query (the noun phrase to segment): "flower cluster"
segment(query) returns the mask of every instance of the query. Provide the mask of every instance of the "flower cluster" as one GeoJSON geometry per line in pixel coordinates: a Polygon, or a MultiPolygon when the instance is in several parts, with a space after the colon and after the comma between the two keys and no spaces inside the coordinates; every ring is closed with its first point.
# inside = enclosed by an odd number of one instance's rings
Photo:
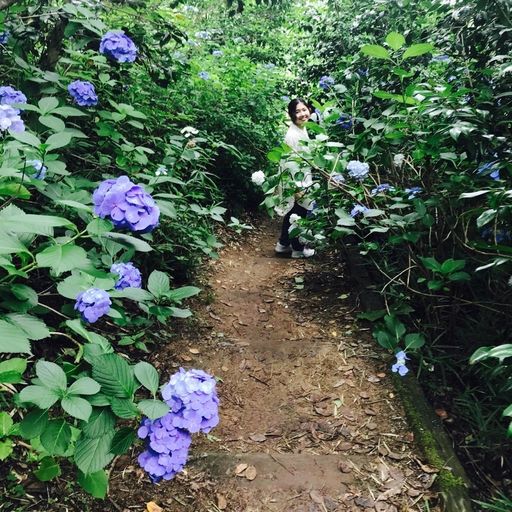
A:
{"type": "Polygon", "coordinates": [[[267,63],[263,66],[265,69],[272,70],[276,68],[276,65],[273,63],[267,63]]]}
{"type": "Polygon", "coordinates": [[[496,181],[500,179],[500,175],[499,162],[494,160],[493,162],[489,162],[482,165],[477,169],[476,173],[480,175],[485,175],[496,181]]]}
{"type": "Polygon", "coordinates": [[[251,174],[251,181],[255,184],[261,186],[265,181],[265,175],[263,171],[257,171],[251,174]]]}
{"type": "MultiPolygon", "coordinates": [[[[10,86],[2,86],[0,89],[0,105],[9,105],[21,103],[27,103],[27,99],[25,95],[21,91],[17,90],[10,86]]],[[[17,113],[21,112],[17,109],[15,109],[17,113]]]]}
{"type": "Polygon", "coordinates": [[[168,174],[168,171],[166,167],[162,165],[160,166],[159,166],[155,172],[156,177],[157,176],[161,176],[162,175],[164,176],[168,174]]]}
{"type": "Polygon", "coordinates": [[[499,244],[512,241],[512,236],[511,232],[503,228],[493,229],[491,227],[487,227],[482,229],[480,234],[483,239],[489,242],[499,244]]]}
{"type": "Polygon", "coordinates": [[[4,45],[7,44],[8,41],[10,37],[10,33],[9,31],[5,31],[0,33],[0,44],[4,45]]]}
{"type": "Polygon", "coordinates": [[[352,128],[353,124],[352,118],[349,115],[345,114],[341,114],[335,122],[335,125],[339,126],[343,129],[344,129],[348,130],[352,128]]]}
{"type": "Polygon", "coordinates": [[[203,79],[204,80],[209,80],[210,76],[208,72],[204,71],[200,71],[198,74],[199,78],[203,79]]]}
{"type": "Polygon", "coordinates": [[[137,56],[137,48],[133,41],[121,31],[109,31],[102,37],[99,48],[100,53],[102,53],[120,63],[127,62],[134,62],[137,56]]]}
{"type": "Polygon", "coordinates": [[[333,77],[327,75],[323,75],[320,79],[318,83],[318,86],[325,91],[329,90],[335,83],[335,81],[333,77]]]}
{"type": "Polygon", "coordinates": [[[363,213],[369,210],[366,206],[355,204],[352,209],[350,213],[350,215],[354,218],[358,215],[363,213]]]}
{"type": "Polygon", "coordinates": [[[141,272],[130,262],[125,263],[115,263],[110,267],[110,272],[118,275],[119,277],[115,285],[115,290],[122,290],[129,287],[134,288],[141,288],[142,284],[142,279],[141,272]]]}
{"type": "Polygon", "coordinates": [[[27,165],[32,167],[36,172],[30,175],[33,179],[44,180],[46,176],[47,171],[47,167],[43,165],[43,163],[39,160],[29,160],[31,161],[27,161],[27,165]]]}
{"type": "Polygon", "coordinates": [[[394,191],[395,189],[396,188],[387,183],[383,183],[372,189],[370,195],[373,196],[383,192],[390,191],[394,191]]]}
{"type": "Polygon", "coordinates": [[[423,191],[422,187],[416,187],[418,186],[404,189],[404,191],[407,195],[408,193],[408,199],[413,199],[419,194],[423,192],[423,191]]]}
{"type": "Polygon", "coordinates": [[[347,164],[347,168],[349,176],[354,179],[361,181],[365,179],[369,172],[369,164],[353,160],[347,164]]]}
{"type": "Polygon", "coordinates": [[[212,53],[213,56],[218,57],[222,56],[223,54],[224,53],[220,50],[213,50],[212,53]]]}
{"type": "Polygon", "coordinates": [[[95,106],[98,102],[98,97],[95,91],[94,85],[87,81],[76,80],[72,82],[68,85],[68,90],[70,94],[76,103],[81,106],[95,106]]]}
{"type": "Polygon", "coordinates": [[[206,31],[199,31],[195,33],[195,37],[199,39],[207,40],[211,39],[211,35],[210,32],[206,31]]]}
{"type": "Polygon", "coordinates": [[[406,360],[408,360],[409,359],[404,351],[400,351],[395,354],[396,359],[396,363],[392,365],[392,372],[397,373],[401,376],[405,376],[409,371],[409,370],[406,365],[406,360]]]}
{"type": "Polygon", "coordinates": [[[162,390],[162,395],[164,399],[171,408],[173,425],[177,428],[181,428],[193,433],[200,432],[207,433],[219,423],[218,408],[219,402],[216,391],[216,383],[215,379],[203,371],[194,369],[187,371],[180,367],[180,371],[173,375],[168,383],[162,390]]]}
{"type": "Polygon", "coordinates": [[[395,154],[393,158],[393,162],[396,167],[400,167],[402,166],[405,159],[405,155],[401,153],[397,153],[399,154],[395,154]]]}
{"type": "Polygon", "coordinates": [[[337,173],[335,173],[330,176],[331,181],[338,184],[344,183],[346,180],[343,174],[337,173]]]}
{"type": "Polygon", "coordinates": [[[146,192],[143,187],[132,183],[127,176],[122,176],[116,179],[108,179],[102,182],[93,194],[94,212],[102,218],[110,218],[116,228],[126,228],[130,230],[143,233],[151,231],[158,225],[160,212],[158,207],[151,195],[146,192]]]}
{"type": "Polygon", "coordinates": [[[190,12],[195,13],[199,12],[199,10],[196,6],[190,5],[184,5],[183,8],[184,12],[190,12]]]}
{"type": "Polygon", "coordinates": [[[76,298],[74,309],[80,312],[83,319],[90,323],[94,323],[102,316],[108,313],[112,303],[108,293],[102,289],[94,288],[89,289],[80,293],[76,298]]]}
{"type": "Polygon", "coordinates": [[[17,133],[25,131],[25,126],[19,115],[19,111],[15,109],[8,105],[0,105],[0,131],[8,131],[11,133],[17,133]]]}
{"type": "Polygon", "coordinates": [[[189,432],[174,427],[173,422],[173,414],[169,413],[164,416],[156,420],[144,419],[141,426],[138,430],[138,437],[147,440],[148,448],[138,456],[138,461],[140,465],[150,476],[151,480],[155,483],[162,479],[169,480],[173,478],[177,473],[181,471],[186,463],[191,442],[191,436],[189,432]]]}

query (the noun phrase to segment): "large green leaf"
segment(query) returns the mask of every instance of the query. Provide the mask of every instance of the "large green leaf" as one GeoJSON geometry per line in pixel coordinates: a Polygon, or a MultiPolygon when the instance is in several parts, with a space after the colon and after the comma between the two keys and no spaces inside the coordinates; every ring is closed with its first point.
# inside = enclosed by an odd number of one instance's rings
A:
{"type": "Polygon", "coordinates": [[[193,286],[186,286],[180,288],[174,289],[166,293],[166,297],[173,301],[178,303],[185,299],[196,295],[200,293],[201,289],[193,286]]]}
{"type": "Polygon", "coordinates": [[[79,470],[78,474],[77,481],[82,488],[94,497],[100,499],[104,499],[106,495],[108,487],[108,476],[104,470],[102,470],[89,474],[85,474],[79,470]]]}
{"type": "Polygon", "coordinates": [[[111,406],[112,410],[116,416],[125,419],[130,419],[136,417],[138,414],[138,410],[135,404],[132,400],[127,398],[123,398],[113,397],[111,400],[111,406]]]}
{"type": "Polygon", "coordinates": [[[52,150],[67,146],[71,142],[72,136],[69,132],[62,131],[52,135],[44,143],[48,144],[47,151],[52,151],[52,150]]]}
{"type": "Polygon", "coordinates": [[[64,455],[68,449],[71,439],[71,429],[68,423],[62,419],[58,419],[54,420],[50,420],[40,437],[41,443],[46,450],[51,455],[64,455]]]}
{"type": "Polygon", "coordinates": [[[146,416],[151,419],[155,419],[160,418],[168,413],[170,408],[167,404],[157,399],[146,399],[141,401],[136,405],[142,413],[146,416]]]}
{"type": "Polygon", "coordinates": [[[39,122],[44,125],[52,129],[56,132],[62,132],[66,127],[65,123],[59,118],[53,115],[45,115],[39,117],[39,122]]]}
{"type": "Polygon", "coordinates": [[[405,43],[405,39],[403,35],[399,33],[395,32],[390,32],[386,37],[386,42],[392,49],[397,50],[401,48],[405,43]]]}
{"type": "Polygon", "coordinates": [[[5,361],[0,362],[0,383],[17,383],[21,382],[23,373],[26,369],[27,364],[27,360],[22,358],[12,358],[5,361]]]}
{"type": "Polygon", "coordinates": [[[116,455],[120,455],[125,453],[133,443],[136,437],[136,435],[133,428],[128,427],[124,427],[115,433],[111,446],[111,452],[116,455]]]}
{"type": "Polygon", "coordinates": [[[4,196],[23,199],[28,199],[31,197],[31,193],[29,191],[25,186],[20,183],[14,182],[6,183],[8,182],[0,183],[0,196],[4,196]]]}
{"type": "Polygon", "coordinates": [[[8,234],[4,231],[0,230],[0,255],[10,254],[15,253],[24,253],[29,252],[25,246],[16,236],[8,234]]]}
{"type": "Polygon", "coordinates": [[[6,460],[11,454],[13,451],[13,440],[10,438],[8,438],[0,442],[0,461],[6,460]]]}
{"type": "Polygon", "coordinates": [[[110,452],[111,443],[114,436],[114,430],[105,432],[101,437],[90,438],[83,435],[79,437],[76,443],[74,458],[76,465],[83,473],[88,474],[94,473],[104,468],[113,458],[114,454],[110,452]]]}
{"type": "Polygon", "coordinates": [[[75,245],[67,244],[69,245],[52,245],[36,255],[37,264],[41,267],[49,267],[57,274],[72,270],[76,268],[85,268],[91,265],[90,261],[88,260],[86,251],[82,248],[75,245]]]}
{"type": "Polygon", "coordinates": [[[390,56],[388,50],[380,45],[369,44],[361,47],[361,52],[366,55],[372,57],[380,59],[390,59],[390,56]]]}
{"type": "Polygon", "coordinates": [[[4,217],[8,222],[8,229],[10,232],[23,233],[30,233],[50,236],[54,236],[53,228],[58,227],[66,227],[76,229],[76,226],[70,221],[61,217],[45,215],[25,214],[18,214],[4,217]]]}
{"type": "Polygon", "coordinates": [[[28,402],[34,404],[41,409],[47,409],[60,399],[59,394],[52,390],[43,386],[35,385],[31,385],[22,389],[19,396],[21,402],[28,402]]]}
{"type": "Polygon", "coordinates": [[[39,109],[41,114],[44,115],[57,108],[59,104],[58,99],[54,97],[42,97],[38,102],[39,109]]]}
{"type": "Polygon", "coordinates": [[[154,366],[149,363],[144,361],[141,361],[134,366],[134,371],[135,375],[139,381],[143,386],[154,394],[157,392],[159,383],[159,376],[157,371],[154,366]]]}
{"type": "Polygon", "coordinates": [[[113,431],[116,421],[115,417],[108,407],[95,407],[90,417],[88,422],[82,425],[83,436],[91,438],[100,437],[109,432],[113,431]]]}
{"type": "Polygon", "coordinates": [[[25,131],[26,132],[14,133],[11,135],[17,140],[21,142],[37,148],[41,145],[41,141],[36,136],[29,132],[25,131]]]}
{"type": "Polygon", "coordinates": [[[169,278],[167,274],[163,272],[155,270],[150,275],[148,279],[148,289],[155,297],[159,298],[165,295],[170,289],[170,283],[169,278]]]}
{"type": "Polygon", "coordinates": [[[5,437],[9,435],[12,427],[13,425],[13,421],[10,415],[6,412],[2,411],[1,413],[0,411],[0,438],[5,437]]]}
{"type": "Polygon", "coordinates": [[[115,397],[124,398],[131,398],[135,389],[135,381],[132,367],[128,363],[125,359],[116,354],[105,354],[94,359],[92,371],[93,378],[101,385],[102,393],[115,397]]]}
{"type": "Polygon", "coordinates": [[[36,374],[43,385],[57,393],[65,391],[67,388],[67,378],[63,369],[55,363],[43,360],[39,360],[36,364],[36,374]]]}
{"type": "Polygon", "coordinates": [[[67,391],[68,395],[94,395],[100,391],[100,386],[95,380],[88,377],[81,377],[71,384],[67,391]]]}
{"type": "Polygon", "coordinates": [[[0,353],[31,353],[31,349],[29,339],[23,330],[9,322],[0,319],[0,353]]]}
{"type": "Polygon", "coordinates": [[[151,246],[146,242],[142,240],[126,234],[114,232],[108,232],[101,235],[104,238],[112,240],[118,243],[127,247],[132,248],[140,252],[148,252],[153,250],[151,246]]]}
{"type": "Polygon", "coordinates": [[[59,464],[51,457],[44,457],[41,461],[38,469],[34,473],[39,480],[44,482],[49,481],[58,476],[60,476],[61,472],[59,464]]]}
{"type": "Polygon", "coordinates": [[[419,56],[431,52],[434,48],[433,44],[425,43],[415,44],[410,46],[404,53],[402,57],[403,60],[414,57],[419,56]]]}
{"type": "Polygon", "coordinates": [[[24,439],[31,439],[39,436],[45,429],[49,419],[47,410],[33,409],[23,419],[20,424],[20,432],[24,439]]]}
{"type": "Polygon", "coordinates": [[[66,397],[62,399],[61,404],[62,408],[71,416],[88,422],[90,416],[92,412],[92,407],[90,403],[85,399],[75,395],[71,395],[66,397]]]}
{"type": "Polygon", "coordinates": [[[37,317],[28,314],[10,313],[5,318],[24,331],[29,339],[34,340],[40,340],[50,336],[50,332],[44,321],[37,317]]]}

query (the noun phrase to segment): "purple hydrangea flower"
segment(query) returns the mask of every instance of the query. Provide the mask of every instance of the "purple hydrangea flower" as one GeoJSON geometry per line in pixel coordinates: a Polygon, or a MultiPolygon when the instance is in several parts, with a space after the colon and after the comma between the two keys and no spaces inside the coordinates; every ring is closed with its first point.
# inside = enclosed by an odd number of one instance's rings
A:
{"type": "Polygon", "coordinates": [[[396,188],[387,183],[384,183],[379,185],[371,191],[370,195],[373,196],[386,191],[394,191],[395,189],[396,188]]]}
{"type": "Polygon", "coordinates": [[[422,187],[410,187],[412,188],[408,188],[404,189],[404,193],[409,194],[408,197],[408,199],[414,199],[416,196],[417,195],[423,192],[423,191],[422,187]]]}
{"type": "Polygon", "coordinates": [[[199,78],[203,79],[204,80],[209,80],[210,76],[208,72],[204,71],[200,71],[198,74],[199,78]]]}
{"type": "Polygon", "coordinates": [[[350,213],[350,215],[354,218],[360,214],[361,214],[369,210],[366,206],[360,205],[355,204],[352,209],[350,213]]]}
{"type": "Polygon", "coordinates": [[[365,163],[354,160],[348,163],[347,166],[348,173],[351,178],[361,181],[368,175],[369,171],[369,164],[365,163]]]}
{"type": "Polygon", "coordinates": [[[109,218],[117,228],[126,228],[130,230],[143,233],[151,231],[158,225],[160,211],[151,195],[146,192],[143,187],[132,183],[127,176],[122,176],[116,179],[108,179],[102,182],[93,194],[94,212],[102,218],[109,218]]]}
{"type": "Polygon", "coordinates": [[[144,419],[138,431],[138,437],[147,441],[148,449],[140,454],[138,458],[139,464],[149,475],[154,484],[162,479],[169,480],[182,470],[187,461],[189,448],[191,443],[191,436],[189,432],[177,428],[173,425],[172,418],[172,413],[167,413],[164,417],[154,420],[144,419]]]}
{"type": "Polygon", "coordinates": [[[483,164],[477,169],[476,173],[480,175],[485,175],[496,181],[500,179],[500,174],[499,163],[498,161],[494,161],[483,164]]]}
{"type": "Polygon", "coordinates": [[[84,320],[90,323],[94,323],[102,316],[108,313],[112,304],[109,295],[106,291],[96,288],[92,288],[80,293],[77,297],[74,309],[80,312],[84,320]]]}
{"type": "Polygon", "coordinates": [[[13,108],[9,105],[0,105],[0,131],[8,131],[11,133],[17,133],[25,131],[25,126],[19,115],[19,111],[13,108]]]}
{"type": "Polygon", "coordinates": [[[141,288],[142,284],[142,279],[141,272],[134,266],[132,262],[128,262],[126,263],[115,263],[110,267],[110,272],[118,275],[119,277],[115,285],[115,290],[122,290],[129,287],[136,288],[141,288]]]}
{"type": "Polygon", "coordinates": [[[177,428],[182,428],[192,433],[201,432],[207,433],[219,423],[218,408],[219,402],[216,391],[216,382],[214,378],[203,371],[194,369],[187,371],[180,367],[180,371],[173,375],[168,383],[162,390],[162,397],[171,408],[173,425],[177,428]]]}
{"type": "Polygon", "coordinates": [[[99,48],[100,53],[104,54],[120,63],[127,62],[134,62],[137,56],[137,48],[133,41],[122,31],[109,31],[102,37],[99,48]]]}
{"type": "Polygon", "coordinates": [[[87,81],[76,80],[72,82],[68,85],[68,90],[70,94],[76,103],[81,106],[95,106],[98,102],[98,97],[95,91],[94,85],[87,81]]]}
{"type": "MultiPolygon", "coordinates": [[[[27,103],[27,98],[21,91],[17,90],[10,86],[2,86],[0,89],[0,105],[9,105],[21,103],[27,103]]],[[[20,111],[19,109],[15,109],[18,114],[20,111]]]]}
{"type": "Polygon", "coordinates": [[[4,31],[0,33],[0,44],[4,45],[7,44],[8,41],[10,37],[10,32],[8,31],[4,31]]]}
{"type": "Polygon", "coordinates": [[[47,167],[43,165],[42,161],[38,160],[30,160],[26,162],[28,166],[30,166],[34,168],[36,172],[31,175],[32,179],[44,180],[46,176],[47,171],[47,167]]]}
{"type": "Polygon", "coordinates": [[[318,83],[318,86],[325,91],[329,90],[335,83],[335,79],[334,78],[330,76],[325,75],[320,78],[320,79],[318,83]]]}
{"type": "Polygon", "coordinates": [[[345,114],[341,114],[335,122],[336,125],[339,126],[344,129],[348,130],[352,128],[353,124],[352,118],[349,115],[345,114]]]}
{"type": "Polygon", "coordinates": [[[406,360],[408,360],[409,359],[404,351],[400,351],[395,354],[396,359],[396,363],[392,365],[392,372],[397,373],[401,376],[405,376],[409,371],[409,370],[406,365],[406,360]]]}

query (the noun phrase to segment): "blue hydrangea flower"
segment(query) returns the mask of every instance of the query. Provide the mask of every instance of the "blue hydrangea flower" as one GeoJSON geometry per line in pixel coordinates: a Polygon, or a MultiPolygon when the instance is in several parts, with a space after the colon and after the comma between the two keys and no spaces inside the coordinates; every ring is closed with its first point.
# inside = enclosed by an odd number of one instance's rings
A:
{"type": "Polygon", "coordinates": [[[343,174],[337,173],[330,175],[330,179],[334,182],[340,184],[345,182],[346,180],[343,174]]]}
{"type": "Polygon", "coordinates": [[[169,413],[161,418],[154,420],[144,419],[138,431],[138,437],[146,440],[148,449],[138,456],[138,461],[140,465],[149,475],[154,484],[162,479],[169,480],[182,470],[187,461],[189,448],[191,443],[191,437],[190,433],[184,430],[176,428],[173,424],[173,414],[169,413]]]}
{"type": "Polygon", "coordinates": [[[348,130],[352,128],[353,124],[352,118],[349,115],[345,114],[341,114],[335,122],[336,125],[339,126],[344,129],[348,130]]]}
{"type": "Polygon", "coordinates": [[[276,68],[276,65],[273,63],[266,63],[265,65],[264,63],[264,68],[270,70],[272,70],[276,68]]]}
{"type": "Polygon", "coordinates": [[[70,94],[76,103],[81,106],[95,106],[98,102],[98,97],[96,94],[95,89],[93,84],[87,81],[75,80],[68,85],[68,90],[70,94]]]}
{"type": "Polygon", "coordinates": [[[335,79],[334,78],[330,76],[325,75],[320,78],[320,79],[318,83],[318,86],[325,91],[329,90],[335,83],[335,79]]]}
{"type": "Polygon", "coordinates": [[[210,76],[208,72],[204,71],[200,71],[198,74],[199,78],[203,79],[204,80],[209,80],[210,76]]]}
{"type": "Polygon", "coordinates": [[[184,12],[190,12],[195,13],[199,12],[199,10],[196,6],[190,5],[184,5],[183,8],[184,12]]]}
{"type": "Polygon", "coordinates": [[[11,133],[17,133],[25,131],[25,126],[19,115],[19,111],[13,108],[9,105],[0,105],[0,132],[7,131],[11,133]]]}
{"type": "Polygon", "coordinates": [[[143,233],[151,231],[158,225],[159,219],[160,211],[151,195],[146,192],[143,187],[132,183],[126,175],[115,179],[108,179],[102,182],[93,194],[94,212],[102,218],[109,218],[117,228],[124,228],[134,231],[143,233]]]}
{"type": "Polygon", "coordinates": [[[503,228],[494,229],[490,227],[486,227],[481,230],[480,234],[483,239],[491,243],[495,243],[499,244],[512,241],[512,234],[507,230],[503,228]]]}
{"type": "Polygon", "coordinates": [[[350,215],[354,218],[360,214],[362,214],[370,209],[365,206],[356,204],[355,204],[352,209],[350,213],[350,215]]]}
{"type": "Polygon", "coordinates": [[[436,55],[431,58],[431,62],[435,62],[448,63],[451,61],[450,57],[447,55],[436,55]]]}
{"type": "Polygon", "coordinates": [[[476,173],[479,175],[483,175],[487,176],[496,181],[500,179],[500,174],[499,163],[498,161],[494,161],[483,164],[477,169],[476,173]]]}
{"type": "Polygon", "coordinates": [[[207,40],[211,39],[211,35],[210,32],[206,31],[199,31],[195,33],[195,37],[199,39],[207,40]]]}
{"type": "Polygon", "coordinates": [[[392,372],[397,373],[401,376],[405,376],[409,371],[409,370],[406,365],[406,360],[408,360],[409,359],[404,351],[400,351],[395,354],[396,358],[396,363],[392,365],[392,372]]]}
{"type": "Polygon", "coordinates": [[[371,191],[370,195],[373,196],[383,192],[390,191],[394,191],[395,189],[396,188],[387,183],[384,183],[379,185],[371,191]]]}
{"type": "Polygon", "coordinates": [[[108,313],[112,304],[109,295],[106,291],[96,288],[92,288],[80,293],[77,297],[74,309],[80,312],[83,319],[90,323],[94,323],[102,316],[108,313]]]}
{"type": "Polygon", "coordinates": [[[127,62],[134,62],[137,56],[137,48],[133,41],[122,31],[109,31],[102,37],[99,48],[100,53],[104,54],[120,63],[127,62]]]}
{"type": "MultiPolygon", "coordinates": [[[[2,86],[0,89],[0,105],[9,105],[21,103],[27,103],[27,98],[21,91],[17,90],[10,86],[2,86]]],[[[20,111],[19,109],[15,109],[18,114],[20,111]]]]}
{"type": "Polygon", "coordinates": [[[4,31],[0,33],[0,44],[4,45],[7,44],[8,41],[10,37],[10,32],[8,31],[4,31]]]}
{"type": "Polygon", "coordinates": [[[191,433],[202,432],[207,433],[219,423],[218,409],[219,400],[217,396],[215,379],[203,371],[194,369],[187,371],[180,367],[180,371],[173,375],[168,383],[162,390],[162,397],[171,408],[172,416],[172,424],[177,428],[185,429],[191,433]]]}
{"type": "Polygon", "coordinates": [[[351,178],[361,181],[365,179],[369,172],[369,164],[353,160],[348,163],[347,166],[348,173],[351,178]]]}
{"type": "Polygon", "coordinates": [[[357,74],[358,74],[360,78],[367,77],[368,77],[369,73],[369,69],[367,68],[360,68],[357,70],[357,74]]]}
{"type": "Polygon", "coordinates": [[[31,175],[32,179],[44,180],[46,176],[47,171],[47,167],[43,165],[42,161],[38,160],[30,160],[26,162],[28,166],[30,166],[34,168],[36,172],[31,175]]]}
{"type": "Polygon", "coordinates": [[[282,95],[284,96],[281,96],[281,100],[285,102],[290,102],[290,97],[286,95],[282,95]]]}
{"type": "Polygon", "coordinates": [[[115,285],[115,290],[122,290],[129,287],[136,288],[141,288],[142,284],[142,276],[140,270],[134,266],[132,262],[128,262],[126,263],[115,263],[110,267],[110,272],[118,275],[119,277],[115,285]]]}
{"type": "Polygon", "coordinates": [[[224,53],[220,50],[213,50],[212,53],[213,56],[218,57],[222,56],[223,54],[224,53]]]}
{"type": "Polygon", "coordinates": [[[419,194],[423,192],[423,191],[422,187],[413,187],[404,189],[405,194],[408,194],[408,199],[413,199],[419,194]]]}

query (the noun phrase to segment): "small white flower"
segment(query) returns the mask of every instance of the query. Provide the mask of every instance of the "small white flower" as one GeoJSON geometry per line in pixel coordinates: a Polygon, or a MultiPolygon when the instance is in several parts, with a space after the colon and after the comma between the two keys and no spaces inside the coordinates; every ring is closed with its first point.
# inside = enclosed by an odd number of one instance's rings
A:
{"type": "Polygon", "coordinates": [[[251,181],[255,184],[261,186],[265,181],[265,173],[264,175],[263,171],[257,171],[253,173],[252,172],[251,181]]]}
{"type": "Polygon", "coordinates": [[[168,170],[163,166],[159,166],[155,172],[155,175],[158,176],[164,175],[164,176],[168,174],[168,170]]]}
{"type": "Polygon", "coordinates": [[[401,167],[404,161],[405,157],[405,155],[400,153],[395,155],[394,154],[393,161],[395,166],[400,167],[401,167]]]}
{"type": "Polygon", "coordinates": [[[199,130],[191,126],[186,126],[179,132],[182,133],[187,138],[192,136],[198,134],[199,130]]]}

